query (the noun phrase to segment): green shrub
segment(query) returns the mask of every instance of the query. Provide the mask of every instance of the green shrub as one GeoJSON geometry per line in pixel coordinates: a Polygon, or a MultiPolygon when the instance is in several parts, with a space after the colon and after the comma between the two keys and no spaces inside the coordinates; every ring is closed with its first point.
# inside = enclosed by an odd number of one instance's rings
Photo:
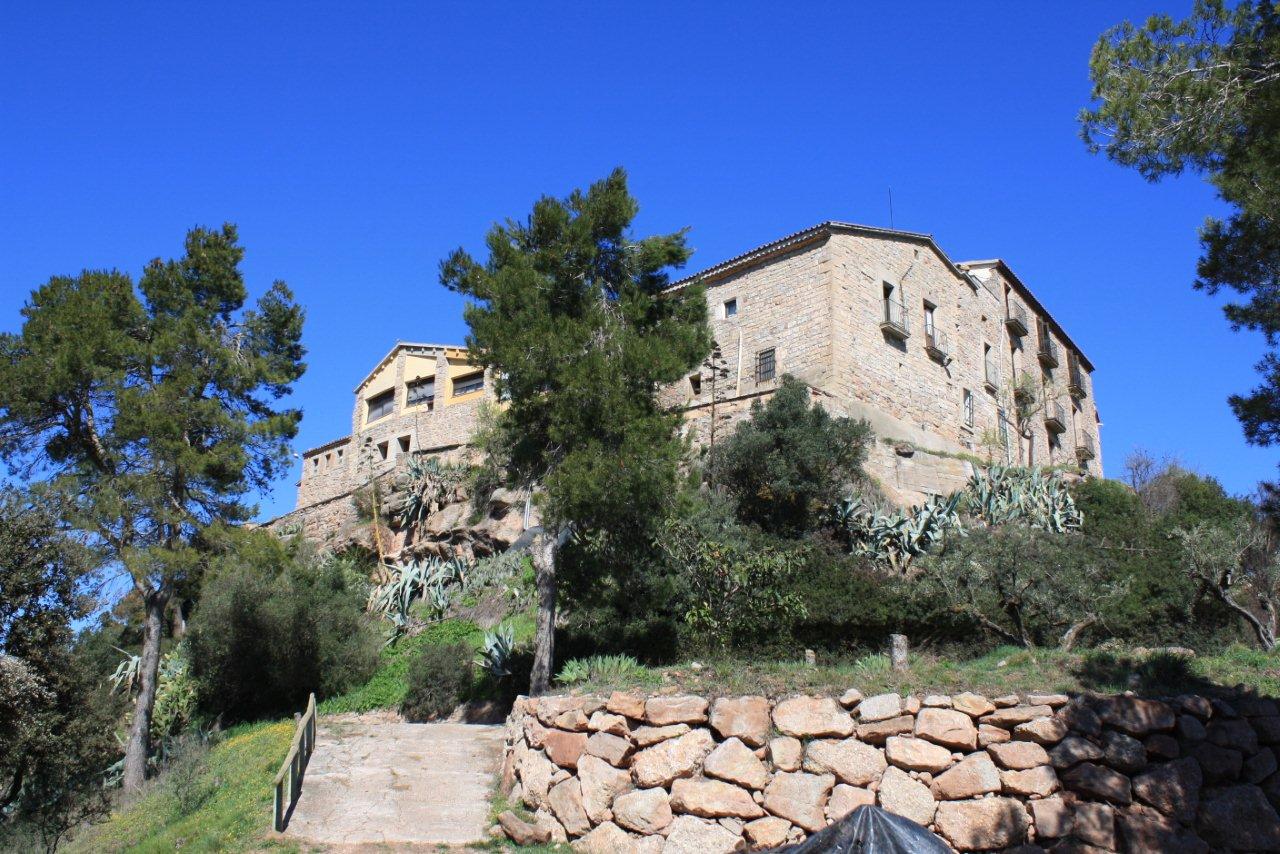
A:
{"type": "Polygon", "coordinates": [[[364,593],[339,562],[311,562],[295,559],[277,572],[257,566],[233,562],[219,568],[207,582],[192,620],[188,640],[191,668],[201,709],[211,714],[220,714],[228,721],[248,720],[295,711],[303,706],[310,691],[322,696],[335,695],[369,678],[377,663],[378,631],[364,609],[364,593]]]}
{"type": "Polygon", "coordinates": [[[643,675],[645,669],[630,655],[597,655],[586,658],[573,659],[566,661],[557,677],[557,682],[563,685],[572,685],[587,682],[621,683],[633,681],[643,675]]]}
{"type": "Polygon", "coordinates": [[[976,632],[972,620],[949,609],[947,601],[913,580],[889,573],[862,558],[842,553],[836,543],[816,543],[806,550],[804,563],[795,583],[795,591],[805,606],[805,615],[792,628],[791,655],[804,647],[845,656],[886,650],[890,633],[906,633],[915,649],[925,646],[942,647],[958,653],[969,652],[983,646],[983,639],[976,632]]]}
{"type": "Polygon", "coordinates": [[[159,783],[172,797],[174,819],[180,819],[191,815],[199,809],[218,791],[221,781],[204,774],[209,751],[209,744],[197,735],[187,735],[175,740],[169,751],[169,759],[159,783]]]}
{"type": "Polygon", "coordinates": [[[407,691],[399,709],[406,719],[416,722],[433,720],[449,715],[458,704],[471,698],[474,679],[474,649],[464,642],[442,645],[424,645],[409,665],[407,676],[407,691]]]}
{"type": "Polygon", "coordinates": [[[831,416],[823,406],[813,404],[808,385],[789,375],[784,375],[777,391],[767,403],[754,402],[749,419],[741,422],[733,433],[716,448],[708,471],[714,484],[725,486],[737,503],[741,519],[773,534],[795,537],[815,528],[831,505],[842,496],[850,483],[864,479],[862,468],[873,435],[867,422],[831,416]]]}
{"type": "Polygon", "coordinates": [[[793,622],[804,615],[804,604],[792,589],[800,564],[799,552],[794,548],[762,546],[745,546],[731,539],[709,539],[695,526],[672,519],[665,526],[659,544],[673,565],[686,579],[689,595],[684,619],[693,630],[709,647],[725,649],[735,645],[753,645],[761,638],[781,632],[788,633],[793,622]]]}

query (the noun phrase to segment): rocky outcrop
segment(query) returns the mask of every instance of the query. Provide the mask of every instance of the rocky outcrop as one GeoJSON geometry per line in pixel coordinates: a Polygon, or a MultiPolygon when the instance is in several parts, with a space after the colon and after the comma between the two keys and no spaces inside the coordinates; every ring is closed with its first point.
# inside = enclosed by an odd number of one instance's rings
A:
{"type": "Polygon", "coordinates": [[[839,697],[749,697],[640,696],[520,698],[507,725],[510,798],[530,808],[533,823],[505,813],[499,824],[517,843],[566,840],[578,851],[708,852],[771,848],[800,840],[865,804],[875,804],[929,827],[957,851],[1081,852],[1214,851],[1280,851],[1280,715],[1274,702],[1249,696],[1226,702],[1191,696],[1162,699],[1047,694],[988,698],[972,693],[916,697],[887,694],[866,697],[854,688],[839,697]]]}

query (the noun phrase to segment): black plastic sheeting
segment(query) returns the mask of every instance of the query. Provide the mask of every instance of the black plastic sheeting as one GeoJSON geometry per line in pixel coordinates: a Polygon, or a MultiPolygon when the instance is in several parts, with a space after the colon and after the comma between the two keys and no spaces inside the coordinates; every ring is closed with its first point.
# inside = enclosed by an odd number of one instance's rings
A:
{"type": "Polygon", "coordinates": [[[888,812],[878,807],[865,805],[859,807],[842,819],[798,844],[774,849],[779,854],[952,854],[952,849],[926,828],[908,819],[888,812]]]}

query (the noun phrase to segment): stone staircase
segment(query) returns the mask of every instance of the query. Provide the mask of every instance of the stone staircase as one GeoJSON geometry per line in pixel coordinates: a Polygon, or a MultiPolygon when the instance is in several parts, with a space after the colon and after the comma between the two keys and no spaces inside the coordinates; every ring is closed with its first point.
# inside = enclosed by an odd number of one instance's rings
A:
{"type": "Polygon", "coordinates": [[[315,750],[305,776],[300,798],[284,836],[327,850],[400,850],[432,846],[459,846],[485,841],[488,834],[490,801],[503,751],[503,726],[451,723],[405,724],[387,715],[335,716],[320,720],[315,750]]]}

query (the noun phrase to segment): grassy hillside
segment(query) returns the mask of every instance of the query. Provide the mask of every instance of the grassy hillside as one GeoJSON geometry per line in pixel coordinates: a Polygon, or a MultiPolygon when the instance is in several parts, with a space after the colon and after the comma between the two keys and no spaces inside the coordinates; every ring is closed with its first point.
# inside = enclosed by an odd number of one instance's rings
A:
{"type": "Polygon", "coordinates": [[[180,849],[189,852],[216,852],[261,849],[270,826],[274,777],[288,750],[294,731],[293,720],[233,727],[212,749],[180,759],[135,802],[114,812],[108,820],[71,839],[67,852],[168,852],[180,849]]]}
{"type": "Polygon", "coordinates": [[[1211,694],[1229,692],[1239,686],[1269,696],[1280,696],[1280,655],[1237,646],[1213,653],[1191,657],[1118,649],[1065,653],[1052,649],[1001,647],[979,657],[962,660],[926,654],[913,655],[908,672],[893,673],[887,655],[869,655],[853,661],[822,662],[812,668],[800,662],[719,660],[655,667],[633,666],[619,672],[590,676],[571,685],[576,692],[606,692],[614,689],[649,691],[664,688],[709,695],[762,694],[778,696],[796,692],[837,695],[852,686],[868,694],[892,691],[904,693],[952,693],[969,690],[994,696],[1005,693],[1049,691],[1110,693],[1131,690],[1153,695],[1193,692],[1211,694]]]}

